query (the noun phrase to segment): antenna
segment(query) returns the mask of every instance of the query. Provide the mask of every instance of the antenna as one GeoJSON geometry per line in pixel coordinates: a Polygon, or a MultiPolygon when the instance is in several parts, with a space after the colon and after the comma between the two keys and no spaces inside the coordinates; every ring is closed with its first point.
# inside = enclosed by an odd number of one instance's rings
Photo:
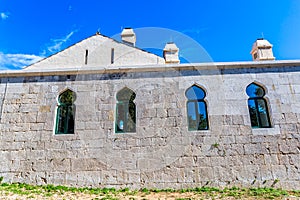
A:
{"type": "Polygon", "coordinates": [[[264,33],[262,31],[261,35],[262,33],[262,39],[264,39],[264,33]]]}

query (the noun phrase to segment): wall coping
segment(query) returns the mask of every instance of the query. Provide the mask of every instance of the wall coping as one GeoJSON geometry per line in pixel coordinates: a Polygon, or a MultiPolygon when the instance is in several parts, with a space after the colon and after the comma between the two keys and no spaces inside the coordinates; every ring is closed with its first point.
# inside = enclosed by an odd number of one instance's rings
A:
{"type": "Polygon", "coordinates": [[[286,67],[291,67],[300,66],[300,60],[276,60],[274,61],[254,61],[232,62],[222,62],[200,63],[194,63],[172,64],[145,65],[129,66],[110,66],[106,67],[88,66],[78,66],[73,68],[63,69],[59,68],[43,70],[35,69],[29,70],[25,69],[21,70],[8,70],[0,71],[0,78],[16,77],[37,76],[65,75],[88,74],[120,73],[125,72],[156,72],[189,70],[211,70],[234,69],[261,68],[286,67]]]}

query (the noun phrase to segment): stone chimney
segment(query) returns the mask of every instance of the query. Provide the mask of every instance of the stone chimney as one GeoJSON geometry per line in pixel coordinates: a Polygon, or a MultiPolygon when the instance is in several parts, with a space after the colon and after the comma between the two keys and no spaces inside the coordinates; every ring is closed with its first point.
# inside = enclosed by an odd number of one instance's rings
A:
{"type": "Polygon", "coordinates": [[[121,38],[123,42],[124,43],[131,46],[135,46],[136,40],[136,36],[132,28],[124,28],[121,34],[121,38]]]}
{"type": "Polygon", "coordinates": [[[180,63],[180,61],[178,55],[179,49],[176,45],[175,43],[171,42],[166,44],[163,50],[163,56],[165,60],[166,65],[167,64],[172,63],[180,63]]]}
{"type": "Polygon", "coordinates": [[[252,49],[250,53],[252,56],[253,61],[258,61],[271,60],[275,60],[275,56],[274,58],[272,49],[273,45],[269,43],[270,42],[262,38],[258,38],[254,43],[252,49]]]}

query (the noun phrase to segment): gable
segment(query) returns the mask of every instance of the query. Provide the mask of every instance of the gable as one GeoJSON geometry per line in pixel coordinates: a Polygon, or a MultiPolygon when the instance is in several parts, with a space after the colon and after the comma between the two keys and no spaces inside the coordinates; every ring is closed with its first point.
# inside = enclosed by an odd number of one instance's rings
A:
{"type": "Polygon", "coordinates": [[[64,50],[44,59],[25,68],[23,70],[40,69],[58,69],[73,68],[90,67],[94,67],[105,66],[109,68],[109,66],[128,66],[141,65],[162,64],[166,63],[164,59],[156,55],[131,46],[127,45],[105,36],[97,34],[71,46],[64,50]]]}

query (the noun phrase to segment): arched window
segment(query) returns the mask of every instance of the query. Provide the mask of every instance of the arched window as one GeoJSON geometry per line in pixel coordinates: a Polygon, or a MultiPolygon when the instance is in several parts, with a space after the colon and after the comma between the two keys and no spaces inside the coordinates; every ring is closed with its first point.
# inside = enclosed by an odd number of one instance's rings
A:
{"type": "Polygon", "coordinates": [[[135,132],[136,130],[136,107],[134,102],[133,102],[136,96],[136,95],[133,91],[126,87],[125,87],[117,93],[117,99],[116,112],[115,131],[116,133],[135,132]]]}
{"type": "Polygon", "coordinates": [[[264,98],[265,93],[264,89],[260,86],[254,83],[252,83],[246,87],[246,92],[249,97],[248,102],[249,115],[250,113],[251,126],[254,128],[270,128],[271,126],[267,102],[264,98]]]}
{"type": "Polygon", "coordinates": [[[58,98],[58,103],[57,112],[56,123],[55,134],[74,134],[74,130],[75,112],[75,107],[74,103],[75,99],[75,93],[68,89],[67,90],[60,94],[58,98]]]}
{"type": "Polygon", "coordinates": [[[206,95],[205,91],[201,88],[195,85],[194,85],[187,89],[187,90],[185,94],[188,99],[187,104],[188,127],[188,130],[192,131],[195,130],[208,130],[208,123],[207,108],[206,103],[204,99],[206,95]]]}

